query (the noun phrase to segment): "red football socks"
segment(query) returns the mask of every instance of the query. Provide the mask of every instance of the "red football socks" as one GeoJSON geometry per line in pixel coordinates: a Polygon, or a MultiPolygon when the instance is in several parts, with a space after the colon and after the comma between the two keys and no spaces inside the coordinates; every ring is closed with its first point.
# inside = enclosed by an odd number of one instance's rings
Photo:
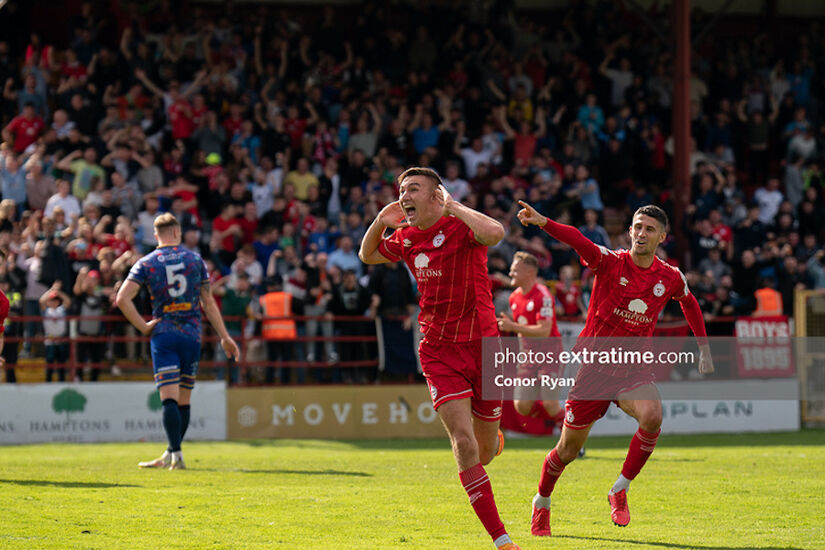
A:
{"type": "Polygon", "coordinates": [[[639,428],[632,438],[626,458],[622,468],[622,475],[629,480],[633,480],[638,474],[655,448],[661,429],[654,433],[647,432],[639,428]]]}
{"type": "Polygon", "coordinates": [[[500,518],[495,502],[491,484],[483,467],[480,463],[459,473],[460,480],[469,498],[473,509],[486,530],[494,540],[506,534],[506,530],[500,518]]]}
{"type": "Polygon", "coordinates": [[[549,497],[553,490],[557,480],[565,468],[565,464],[559,458],[555,448],[546,455],[546,457],[544,461],[540,479],[538,492],[543,497],[549,497]]]}

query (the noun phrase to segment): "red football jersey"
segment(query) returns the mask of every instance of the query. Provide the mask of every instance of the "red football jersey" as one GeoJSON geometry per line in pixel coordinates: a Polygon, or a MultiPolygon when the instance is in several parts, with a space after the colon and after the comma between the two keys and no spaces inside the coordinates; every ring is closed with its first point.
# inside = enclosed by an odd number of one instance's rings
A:
{"type": "Polygon", "coordinates": [[[557,325],[553,297],[546,285],[537,282],[530,291],[525,294],[518,288],[512,292],[509,298],[509,302],[514,321],[522,325],[535,325],[541,320],[552,320],[552,327],[549,337],[559,337],[560,333],[557,325]]]}
{"type": "Polygon", "coordinates": [[[670,299],[682,300],[690,294],[686,280],[678,268],[670,265],[656,257],[652,265],[645,269],[636,266],[628,250],[611,250],[599,245],[601,252],[598,265],[588,265],[596,274],[585,326],[579,337],[592,337],[651,336],[660,313],[670,299]]]}
{"type": "Polygon", "coordinates": [[[418,284],[421,311],[419,318],[422,333],[429,339],[452,342],[465,342],[498,335],[498,331],[487,272],[487,247],[477,242],[470,228],[456,217],[441,217],[432,227],[425,230],[414,227],[407,227],[397,230],[389,237],[382,240],[378,249],[383,256],[392,261],[403,260],[413,273],[418,284]]]}
{"type": "Polygon", "coordinates": [[[581,296],[581,289],[576,285],[571,284],[564,288],[560,282],[555,288],[556,295],[558,298],[564,310],[564,314],[568,316],[574,316],[582,313],[579,308],[578,301],[581,296]]]}
{"type": "Polygon", "coordinates": [[[19,115],[12,120],[8,126],[8,131],[14,135],[14,151],[21,154],[26,148],[37,140],[45,128],[45,123],[38,115],[30,120],[21,115],[19,115]]]}
{"type": "Polygon", "coordinates": [[[10,304],[8,299],[4,293],[0,290],[0,335],[4,334],[5,328],[5,321],[9,314],[10,304]]]}

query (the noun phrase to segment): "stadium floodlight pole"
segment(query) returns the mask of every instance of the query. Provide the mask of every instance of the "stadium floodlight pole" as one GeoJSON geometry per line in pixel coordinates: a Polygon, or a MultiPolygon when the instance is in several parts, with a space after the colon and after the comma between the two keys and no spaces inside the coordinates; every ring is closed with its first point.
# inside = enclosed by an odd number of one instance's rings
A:
{"type": "Polygon", "coordinates": [[[690,169],[689,160],[691,151],[690,118],[690,70],[691,48],[690,25],[690,0],[674,0],[675,57],[673,117],[672,123],[674,142],[674,160],[672,176],[673,182],[673,225],[672,229],[677,241],[677,256],[680,261],[684,261],[688,248],[687,238],[685,234],[683,214],[690,200],[690,169]]]}

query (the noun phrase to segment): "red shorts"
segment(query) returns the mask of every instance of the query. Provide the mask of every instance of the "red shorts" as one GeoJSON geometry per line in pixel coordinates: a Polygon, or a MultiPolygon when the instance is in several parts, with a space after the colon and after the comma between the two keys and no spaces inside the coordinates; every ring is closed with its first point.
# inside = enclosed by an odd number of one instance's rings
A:
{"type": "Polygon", "coordinates": [[[458,343],[434,341],[422,339],[419,346],[419,355],[434,406],[436,410],[445,402],[458,399],[471,398],[472,414],[482,420],[493,422],[500,420],[502,413],[502,400],[482,400],[482,340],[458,343]]]}
{"type": "Polygon", "coordinates": [[[617,377],[589,367],[582,367],[579,371],[576,378],[576,384],[571,391],[565,405],[565,416],[564,425],[572,429],[585,429],[606,414],[611,402],[618,404],[617,395],[654,382],[654,375],[652,370],[641,370],[624,377],[617,377]],[[615,398],[600,399],[599,397],[608,396],[615,398]]]}

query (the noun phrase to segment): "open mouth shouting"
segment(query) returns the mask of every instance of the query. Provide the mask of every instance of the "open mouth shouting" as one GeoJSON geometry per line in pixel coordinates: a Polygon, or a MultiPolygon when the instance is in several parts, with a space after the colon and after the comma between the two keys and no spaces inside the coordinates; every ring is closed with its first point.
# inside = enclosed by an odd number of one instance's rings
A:
{"type": "Polygon", "coordinates": [[[403,210],[408,222],[412,222],[415,218],[417,214],[417,211],[414,205],[410,204],[402,205],[403,210]]]}

